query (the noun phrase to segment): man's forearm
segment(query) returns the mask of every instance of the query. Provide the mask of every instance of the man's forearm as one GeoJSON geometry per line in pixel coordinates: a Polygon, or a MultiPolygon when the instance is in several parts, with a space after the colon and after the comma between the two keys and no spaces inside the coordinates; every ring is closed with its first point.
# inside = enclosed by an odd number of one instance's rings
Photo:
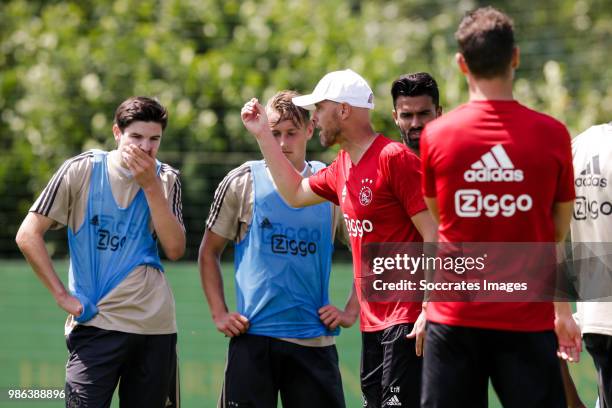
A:
{"type": "Polygon", "coordinates": [[[277,188],[282,197],[291,205],[296,204],[295,199],[298,195],[298,190],[303,178],[284,155],[282,151],[271,132],[258,135],[257,141],[277,188]]]}
{"type": "Polygon", "coordinates": [[[570,317],[572,316],[572,312],[570,303],[568,302],[554,302],[555,315],[557,316],[570,317]]]}
{"type": "Polygon", "coordinates": [[[356,292],[354,284],[353,284],[348,298],[344,308],[345,312],[355,316],[355,317],[359,315],[360,309],[359,301],[356,292]]]}
{"type": "Polygon", "coordinates": [[[58,303],[62,297],[67,296],[68,292],[55,271],[52,262],[45,245],[43,237],[33,232],[24,231],[20,230],[16,238],[19,248],[39,279],[52,295],[58,303]]]}
{"type": "Polygon", "coordinates": [[[199,267],[201,282],[210,311],[213,318],[228,311],[227,305],[225,301],[223,283],[220,265],[220,261],[210,254],[200,254],[199,261],[199,267]]]}
{"type": "Polygon", "coordinates": [[[144,190],[150,210],[155,231],[163,249],[167,257],[172,260],[177,260],[185,253],[186,240],[185,233],[180,223],[169,207],[167,200],[164,196],[160,180],[145,189],[144,190]]]}
{"type": "Polygon", "coordinates": [[[51,219],[35,213],[29,213],[26,217],[19,230],[16,237],[17,244],[39,279],[50,292],[59,306],[67,312],[75,316],[80,316],[83,310],[83,306],[80,301],[69,293],[64,286],[53,267],[51,259],[46,249],[44,241],[44,234],[50,227],[52,223],[51,219]]]}

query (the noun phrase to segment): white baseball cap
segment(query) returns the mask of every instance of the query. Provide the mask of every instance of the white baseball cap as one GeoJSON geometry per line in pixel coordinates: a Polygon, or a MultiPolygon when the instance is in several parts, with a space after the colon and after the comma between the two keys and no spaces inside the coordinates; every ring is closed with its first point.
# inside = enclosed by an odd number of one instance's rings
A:
{"type": "Polygon", "coordinates": [[[339,71],[334,71],[327,74],[320,80],[311,94],[292,98],[293,103],[308,110],[315,110],[315,104],[324,100],[329,100],[340,103],[346,103],[352,106],[357,107],[370,109],[374,109],[373,96],[373,92],[365,80],[359,74],[349,69],[339,71]]]}

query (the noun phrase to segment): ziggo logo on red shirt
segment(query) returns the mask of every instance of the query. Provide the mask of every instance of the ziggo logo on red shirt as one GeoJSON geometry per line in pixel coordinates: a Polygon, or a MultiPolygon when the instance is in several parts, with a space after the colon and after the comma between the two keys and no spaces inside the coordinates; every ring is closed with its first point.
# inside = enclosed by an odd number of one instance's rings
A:
{"type": "Polygon", "coordinates": [[[517,211],[526,212],[530,210],[534,204],[531,196],[527,194],[522,194],[517,197],[511,194],[505,194],[500,197],[494,194],[483,195],[481,191],[476,189],[462,189],[455,192],[455,210],[457,215],[461,217],[479,217],[484,214],[488,217],[494,217],[500,214],[505,217],[513,217],[517,211]]]}
{"type": "Polygon", "coordinates": [[[368,232],[372,232],[374,228],[373,223],[369,220],[358,220],[352,219],[347,215],[343,213],[345,223],[349,234],[353,237],[361,237],[368,232]]]}

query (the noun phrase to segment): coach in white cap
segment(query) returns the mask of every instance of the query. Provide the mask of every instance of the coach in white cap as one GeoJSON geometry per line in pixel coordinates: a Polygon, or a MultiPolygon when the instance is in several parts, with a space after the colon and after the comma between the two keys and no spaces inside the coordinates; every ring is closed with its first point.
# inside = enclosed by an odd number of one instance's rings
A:
{"type": "Polygon", "coordinates": [[[311,94],[293,98],[293,103],[313,111],[312,119],[318,129],[321,142],[325,147],[339,144],[341,148],[335,161],[326,168],[309,177],[304,177],[293,168],[282,152],[270,131],[265,111],[256,99],[247,102],[240,112],[244,125],[256,138],[280,193],[291,206],[302,207],[329,200],[341,207],[351,242],[356,289],[360,303],[360,328],[362,332],[362,359],[361,382],[364,406],[378,408],[386,406],[418,407],[420,399],[422,335],[424,331],[424,317],[420,303],[391,301],[387,302],[370,302],[362,290],[362,278],[367,271],[362,272],[362,246],[370,243],[431,241],[435,239],[436,225],[426,208],[420,189],[420,160],[407,147],[374,132],[368,112],[374,107],[372,90],[360,75],[349,69],[329,73],[321,79],[311,94]]]}
{"type": "Polygon", "coordinates": [[[360,75],[349,69],[339,71],[334,71],[327,74],[319,81],[312,94],[299,96],[292,99],[294,104],[309,110],[315,110],[315,104],[327,100],[340,103],[347,103],[354,107],[372,109],[374,108],[373,97],[372,91],[366,81],[360,75]]]}
{"type": "Polygon", "coordinates": [[[361,76],[350,69],[330,72],[321,79],[311,94],[293,98],[293,103],[298,106],[313,111],[313,121],[319,130],[319,136],[322,145],[328,147],[337,143],[344,147],[345,141],[350,143],[353,148],[346,149],[352,158],[354,154],[357,161],[377,136],[372,128],[369,116],[369,110],[374,108],[373,93],[366,81],[361,76]]]}

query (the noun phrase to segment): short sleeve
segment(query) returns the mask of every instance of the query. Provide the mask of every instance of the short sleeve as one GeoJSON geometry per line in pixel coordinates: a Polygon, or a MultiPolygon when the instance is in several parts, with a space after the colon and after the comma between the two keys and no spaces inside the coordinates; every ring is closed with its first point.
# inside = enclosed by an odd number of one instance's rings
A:
{"type": "Polygon", "coordinates": [[[421,165],[418,157],[407,149],[403,149],[389,156],[387,169],[392,189],[401,202],[407,214],[411,217],[427,209],[422,195],[421,182],[421,165]]]}
{"type": "Polygon", "coordinates": [[[555,194],[555,202],[567,202],[575,199],[574,174],[571,142],[571,138],[565,126],[561,125],[561,130],[558,132],[562,133],[560,148],[560,170],[558,178],[557,187],[555,194]]]}
{"type": "Polygon", "coordinates": [[[185,229],[184,224],[182,212],[182,187],[179,176],[177,176],[174,182],[170,195],[169,203],[170,203],[172,213],[176,216],[177,219],[180,223],[184,230],[185,229]]]}
{"type": "MultiPolygon", "coordinates": [[[[185,230],[183,219],[182,210],[182,184],[180,180],[180,171],[165,163],[161,163],[160,178],[161,178],[165,197],[168,203],[170,210],[185,230]]],[[[153,228],[152,224],[150,228],[153,228]]]]}
{"type": "Polygon", "coordinates": [[[337,160],[334,160],[330,165],[325,168],[320,170],[315,174],[309,177],[309,184],[314,193],[327,200],[333,202],[335,205],[339,205],[338,196],[336,186],[337,160]]]}
{"type": "Polygon", "coordinates": [[[84,201],[78,199],[80,195],[84,194],[88,186],[87,180],[89,179],[91,172],[91,159],[94,153],[86,152],[65,161],[55,173],[32,206],[29,211],[42,215],[51,219],[56,223],[51,228],[63,227],[70,225],[75,231],[80,223],[74,220],[78,218],[82,218],[82,214],[77,218],[73,214],[77,209],[81,214],[85,208],[76,208],[80,201],[84,201]]]}
{"type": "Polygon", "coordinates": [[[252,211],[252,184],[251,171],[249,165],[242,165],[228,173],[218,186],[215,192],[213,201],[206,224],[206,228],[219,235],[229,240],[238,241],[240,238],[240,222],[245,218],[241,216],[247,209],[251,215],[252,211]]]}

